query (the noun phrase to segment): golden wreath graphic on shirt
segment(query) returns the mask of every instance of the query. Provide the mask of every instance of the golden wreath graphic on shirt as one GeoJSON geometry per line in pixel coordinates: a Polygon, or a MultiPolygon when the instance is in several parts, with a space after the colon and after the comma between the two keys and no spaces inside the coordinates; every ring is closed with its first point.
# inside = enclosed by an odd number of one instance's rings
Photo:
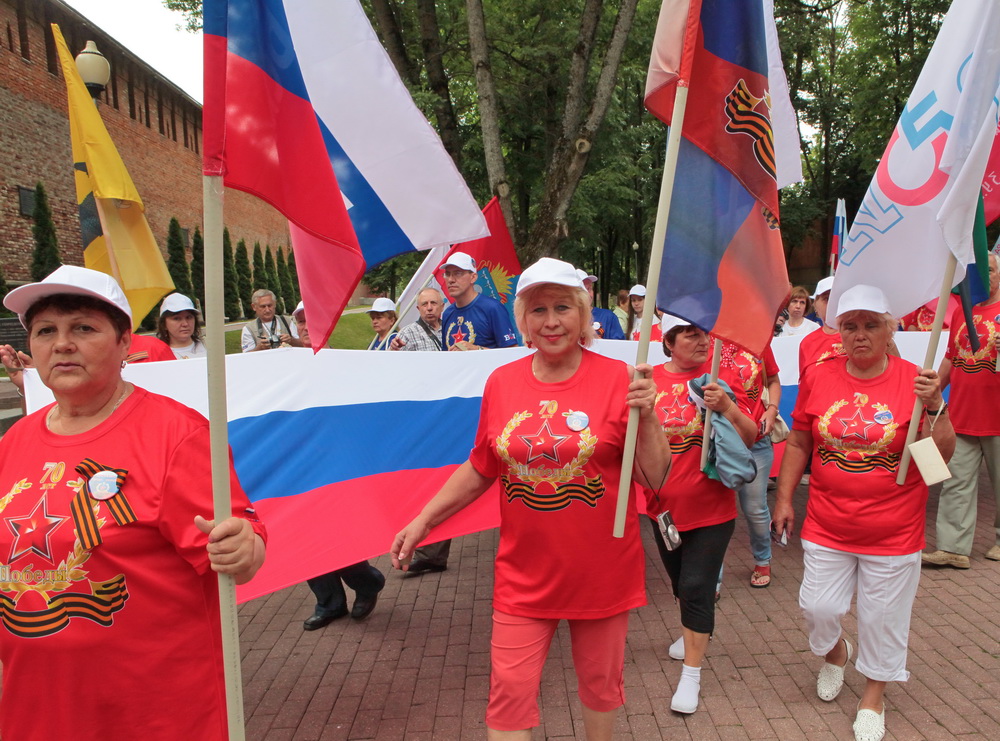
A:
{"type": "Polygon", "coordinates": [[[960,327],[956,336],[956,345],[957,353],[952,359],[953,366],[959,368],[968,373],[994,372],[997,356],[997,343],[999,316],[992,320],[974,314],[975,329],[980,339],[980,349],[977,353],[972,350],[967,323],[963,322],[960,327]]]}
{"type": "Polygon", "coordinates": [[[864,473],[880,468],[890,471],[896,471],[901,455],[888,450],[899,426],[888,406],[878,402],[869,404],[869,395],[856,392],[852,403],[842,399],[834,403],[820,419],[819,430],[822,441],[817,449],[823,465],[832,464],[844,471],[851,473],[864,473]],[[845,413],[839,414],[846,407],[845,413]]]}
{"type": "Polygon", "coordinates": [[[691,420],[684,419],[686,406],[683,401],[688,390],[685,383],[672,384],[670,391],[661,391],[657,393],[654,403],[654,407],[661,419],[661,426],[668,437],[670,447],[672,454],[681,454],[694,447],[701,447],[703,435],[702,416],[698,410],[691,420]],[[671,401],[667,406],[660,407],[660,402],[663,397],[669,397],[671,401]]]}
{"type": "Polygon", "coordinates": [[[448,346],[450,347],[455,345],[462,341],[466,341],[472,344],[476,344],[476,333],[472,322],[467,320],[461,315],[448,324],[446,336],[448,346]]]}
{"type": "Polygon", "coordinates": [[[528,446],[527,462],[517,462],[509,452],[511,437],[533,414],[527,411],[515,413],[497,439],[497,451],[508,467],[508,471],[500,476],[509,503],[518,498],[529,508],[540,511],[556,511],[566,508],[575,500],[594,508],[605,490],[601,474],[591,478],[586,477],[584,468],[595,450],[597,439],[590,430],[586,414],[572,410],[559,414],[557,400],[540,401],[540,425],[534,433],[516,435],[528,446]],[[576,455],[564,466],[561,461],[562,446],[569,443],[577,432],[578,436],[576,455]],[[564,425],[568,434],[560,433],[564,425]]]}
{"type": "MultiPolygon", "coordinates": [[[[99,512],[103,501],[120,526],[136,521],[120,485],[124,483],[127,472],[108,468],[87,459],[76,468],[81,477],[63,483],[74,492],[70,516],[61,516],[49,511],[48,492],[63,480],[66,467],[64,462],[47,462],[38,483],[39,498],[27,515],[3,518],[14,539],[6,563],[0,566],[0,621],[9,632],[20,637],[34,638],[48,636],[65,629],[74,618],[89,620],[106,627],[113,623],[113,615],[122,609],[129,596],[125,576],[120,574],[103,581],[92,581],[84,567],[91,556],[91,549],[102,542],[100,532],[107,520],[99,512]],[[70,520],[75,526],[74,548],[57,563],[51,551],[50,540],[54,532],[70,520]],[[17,568],[8,565],[32,553],[48,564],[29,562],[17,568]],[[86,591],[68,591],[82,581],[86,591]]],[[[18,495],[33,488],[35,484],[24,478],[17,482],[0,501],[0,513],[18,495]]]]}
{"type": "Polygon", "coordinates": [[[838,342],[833,345],[831,349],[825,351],[819,355],[814,364],[819,365],[829,360],[832,360],[836,358],[846,356],[842,342],[838,342]]]}

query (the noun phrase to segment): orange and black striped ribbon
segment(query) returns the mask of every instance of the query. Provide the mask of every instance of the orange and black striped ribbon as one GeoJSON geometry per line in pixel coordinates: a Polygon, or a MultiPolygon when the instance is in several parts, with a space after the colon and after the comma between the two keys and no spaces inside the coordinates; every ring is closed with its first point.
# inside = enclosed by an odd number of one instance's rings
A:
{"type": "Polygon", "coordinates": [[[51,635],[64,629],[73,618],[84,618],[106,627],[112,625],[114,613],[121,610],[129,596],[124,575],[119,575],[107,581],[91,583],[92,594],[74,593],[64,593],[49,600],[45,609],[34,611],[19,610],[13,600],[5,595],[0,595],[0,619],[9,632],[20,637],[36,638],[51,635]]]}
{"type": "MultiPolygon", "coordinates": [[[[98,463],[92,459],[86,458],[74,469],[89,481],[98,471],[110,471],[116,473],[118,492],[106,501],[109,510],[118,525],[125,525],[136,521],[136,516],[123,490],[128,471],[124,469],[115,469],[98,463]]],[[[71,504],[71,512],[82,546],[89,550],[104,542],[99,529],[91,498],[86,487],[82,487],[74,498],[71,504]]]]}

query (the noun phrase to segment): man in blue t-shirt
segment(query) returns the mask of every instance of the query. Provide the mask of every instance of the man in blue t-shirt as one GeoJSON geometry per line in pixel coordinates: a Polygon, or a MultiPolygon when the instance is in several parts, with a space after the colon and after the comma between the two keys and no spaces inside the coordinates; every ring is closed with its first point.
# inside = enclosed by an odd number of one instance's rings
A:
{"type": "MultiPolygon", "coordinates": [[[[442,266],[446,290],[452,302],[446,308],[442,317],[442,350],[458,351],[517,346],[517,337],[506,311],[499,301],[476,292],[477,267],[472,257],[464,252],[456,252],[449,256],[442,266]]],[[[407,572],[408,576],[444,571],[447,567],[451,539],[418,548],[407,572]]]]}
{"type": "Polygon", "coordinates": [[[454,252],[443,265],[445,286],[452,303],[445,309],[442,320],[443,350],[474,350],[488,348],[512,347],[517,345],[517,336],[506,311],[499,301],[477,293],[475,283],[477,276],[475,261],[466,253],[454,252]]]}
{"type": "Polygon", "coordinates": [[[619,320],[611,310],[596,307],[593,285],[597,280],[597,276],[588,274],[585,270],[577,269],[578,276],[583,283],[591,298],[592,304],[592,320],[598,338],[618,340],[624,340],[625,336],[619,320]]]}

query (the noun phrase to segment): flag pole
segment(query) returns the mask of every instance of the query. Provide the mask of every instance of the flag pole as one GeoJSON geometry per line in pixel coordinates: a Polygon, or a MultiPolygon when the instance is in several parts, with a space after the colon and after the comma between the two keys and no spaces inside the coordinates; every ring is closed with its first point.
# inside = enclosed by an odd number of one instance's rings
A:
{"type": "MultiPolygon", "coordinates": [[[[652,297],[652,304],[644,309],[640,324],[640,334],[636,359],[636,366],[647,362],[653,317],[656,317],[655,308],[666,230],[673,191],[683,123],[688,96],[687,82],[678,82],[673,109],[672,124],[669,128],[665,159],[646,283],[647,297],[652,297]]],[[[613,537],[623,538],[632,482],[632,473],[640,410],[632,406],[629,413],[616,508],[613,537]]],[[[636,370],[632,379],[637,381],[642,376],[636,370]]]]}
{"type": "MultiPolygon", "coordinates": [[[[932,368],[936,355],[944,319],[945,311],[953,283],[957,265],[957,259],[953,253],[949,253],[945,269],[931,332],[926,351],[923,368],[932,368]]],[[[914,404],[900,463],[899,470],[896,481],[897,485],[903,485],[907,475],[911,457],[909,447],[916,439],[918,424],[923,405],[920,399],[916,397],[914,404]]]]}
{"type": "MultiPolygon", "coordinates": [[[[223,257],[223,185],[221,176],[203,176],[203,187],[205,259],[206,331],[211,467],[215,523],[219,523],[232,516],[229,470],[226,385],[223,257]]],[[[244,741],[245,735],[238,618],[236,608],[234,579],[231,575],[219,573],[218,577],[223,659],[225,678],[229,737],[230,741],[244,741]]]]}
{"type": "MultiPolygon", "coordinates": [[[[704,423],[700,469],[704,470],[708,462],[710,437],[713,411],[706,407],[706,411],[704,423]]],[[[716,383],[718,379],[721,362],[721,355],[722,343],[719,338],[714,338],[710,383],[716,383]]]]}

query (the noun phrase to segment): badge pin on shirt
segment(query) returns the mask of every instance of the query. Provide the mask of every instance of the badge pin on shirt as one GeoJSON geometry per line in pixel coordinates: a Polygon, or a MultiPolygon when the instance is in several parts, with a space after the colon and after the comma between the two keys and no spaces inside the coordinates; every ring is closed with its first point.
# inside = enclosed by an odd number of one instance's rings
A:
{"type": "Polygon", "coordinates": [[[566,423],[568,428],[572,431],[579,432],[585,429],[589,424],[589,418],[587,414],[581,411],[571,411],[566,414],[566,423]]]}
{"type": "Polygon", "coordinates": [[[87,484],[90,495],[95,499],[100,500],[107,500],[118,493],[117,474],[111,471],[99,471],[90,478],[87,484]]]}

